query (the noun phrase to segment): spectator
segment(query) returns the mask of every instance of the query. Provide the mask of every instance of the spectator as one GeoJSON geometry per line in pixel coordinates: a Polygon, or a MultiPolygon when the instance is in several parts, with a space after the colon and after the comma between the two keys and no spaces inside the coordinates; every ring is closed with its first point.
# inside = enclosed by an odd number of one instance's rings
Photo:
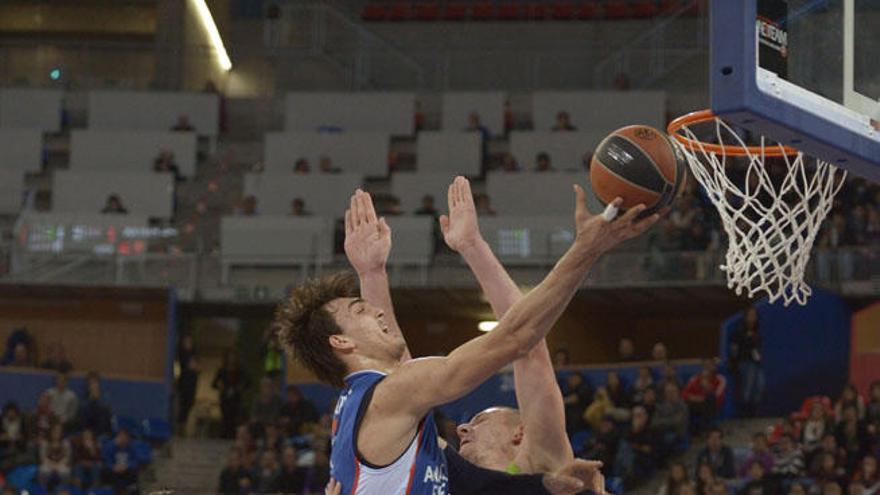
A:
{"type": "Polygon", "coordinates": [[[615,408],[629,408],[632,403],[631,397],[627,392],[624,385],[616,371],[609,371],[607,375],[607,380],[606,387],[608,396],[615,408]]]}
{"type": "Polygon", "coordinates": [[[478,216],[496,216],[497,214],[496,210],[493,209],[491,205],[489,196],[484,193],[479,193],[475,195],[475,203],[476,211],[478,216]]]}
{"type": "Polygon", "coordinates": [[[849,484],[847,493],[850,495],[874,495],[875,492],[869,492],[862,482],[854,481],[849,484]]]}
{"type": "Polygon", "coordinates": [[[726,382],[724,377],[718,374],[714,360],[708,359],[703,361],[703,370],[688,381],[683,391],[683,396],[689,407],[693,420],[700,432],[708,429],[714,422],[717,413],[722,407],[726,382]]]}
{"type": "Polygon", "coordinates": [[[584,412],[583,418],[592,429],[599,430],[602,422],[606,416],[614,408],[614,404],[609,397],[606,387],[599,387],[595,393],[593,401],[584,412]]]}
{"type": "Polygon", "coordinates": [[[0,422],[0,471],[5,471],[16,465],[26,462],[27,458],[28,436],[28,432],[24,417],[17,404],[8,401],[4,406],[2,412],[2,422],[0,422]]]}
{"type": "Polygon", "coordinates": [[[169,173],[173,175],[175,182],[179,182],[183,179],[177,164],[176,165],[174,154],[169,150],[162,149],[153,162],[153,171],[157,173],[169,173]]]}
{"type": "Polygon", "coordinates": [[[709,486],[716,482],[716,477],[713,469],[711,465],[705,462],[699,462],[699,458],[698,460],[699,464],[697,465],[696,474],[696,493],[701,495],[705,493],[709,486]]]}
{"type": "Polygon", "coordinates": [[[650,368],[646,366],[641,366],[638,370],[637,378],[633,383],[633,402],[638,404],[643,403],[645,392],[650,389],[653,389],[654,385],[653,377],[650,368]]]}
{"type": "MultiPolygon", "coordinates": [[[[702,493],[698,493],[697,489],[697,485],[693,483],[685,483],[680,486],[678,490],[677,495],[703,495],[702,493]]],[[[708,493],[708,488],[706,488],[706,493],[708,493]]],[[[707,485],[708,487],[713,485],[707,485]]]]}
{"type": "Polygon", "coordinates": [[[805,451],[808,455],[820,446],[822,439],[826,433],[832,431],[832,426],[826,416],[825,408],[821,402],[816,401],[811,404],[809,416],[801,428],[801,442],[805,451]]]}
{"type": "Polygon", "coordinates": [[[583,420],[582,415],[592,401],[593,395],[589,385],[585,381],[582,375],[579,372],[575,371],[567,375],[565,385],[562,390],[563,400],[565,409],[566,429],[569,435],[573,434],[584,429],[586,425],[583,420]]]}
{"type": "Polygon", "coordinates": [[[771,473],[774,465],[774,458],[768,446],[766,434],[758,432],[753,435],[751,451],[740,469],[739,474],[741,478],[747,477],[749,468],[755,462],[760,463],[763,468],[763,474],[771,473]]]}
{"type": "Polygon", "coordinates": [[[869,391],[869,402],[866,407],[866,419],[870,422],[880,422],[880,380],[875,380],[870,384],[869,391]]]}
{"type": "Polygon", "coordinates": [[[55,387],[49,389],[47,393],[52,413],[61,423],[65,427],[69,426],[76,417],[78,410],[78,400],[75,393],[68,388],[68,375],[65,373],[56,373],[56,383],[55,387]]]}
{"type": "Polygon", "coordinates": [[[572,124],[569,113],[564,111],[559,111],[556,116],[556,120],[554,125],[552,128],[553,131],[575,131],[578,129],[572,124]]]}
{"type": "Polygon", "coordinates": [[[763,395],[764,385],[764,376],[761,366],[762,356],[759,314],[754,306],[746,310],[741,322],[731,335],[729,341],[730,356],[729,361],[730,367],[735,377],[741,412],[745,416],[750,417],[755,415],[763,395]]]}
{"type": "Polygon", "coordinates": [[[303,397],[301,392],[296,385],[287,385],[286,392],[287,394],[285,403],[281,407],[280,412],[280,416],[282,423],[288,425],[290,435],[300,435],[304,433],[303,428],[306,424],[318,423],[319,417],[316,407],[309,400],[303,397]]]}
{"type": "Polygon", "coordinates": [[[306,473],[297,466],[297,453],[295,447],[289,446],[283,450],[280,470],[271,491],[275,492],[288,494],[301,493],[304,491],[306,483],[306,473]]]}
{"type": "Polygon", "coordinates": [[[300,158],[296,160],[293,170],[294,175],[305,175],[310,173],[311,169],[307,159],[305,158],[300,158]]]}
{"type": "Polygon", "coordinates": [[[220,370],[218,369],[212,382],[212,387],[218,391],[222,420],[221,434],[225,438],[231,438],[239,421],[242,408],[243,395],[248,386],[249,379],[241,368],[237,351],[230,349],[226,351],[220,370]]]}
{"type": "Polygon", "coordinates": [[[856,406],[849,405],[844,408],[842,413],[843,419],[837,426],[836,436],[838,445],[846,452],[846,458],[845,468],[850,471],[854,469],[866,450],[866,441],[868,436],[864,422],[859,421],[856,406]]]}
{"type": "Polygon", "coordinates": [[[677,495],[680,486],[690,482],[686,466],[681,462],[676,462],[671,465],[666,482],[661,486],[656,495],[677,495]]]}
{"type": "Polygon", "coordinates": [[[323,449],[315,449],[314,464],[309,468],[307,476],[307,489],[313,493],[318,492],[329,482],[330,464],[328,451],[323,449]]]}
{"type": "Polygon", "coordinates": [[[33,360],[30,355],[27,345],[24,343],[17,343],[14,347],[11,355],[8,361],[4,363],[5,366],[20,367],[33,367],[34,365],[33,360]]]}
{"type": "Polygon", "coordinates": [[[663,342],[658,342],[653,345],[651,356],[654,361],[664,362],[668,360],[668,355],[667,348],[663,342]]]}
{"type": "Polygon", "coordinates": [[[61,343],[56,342],[49,345],[47,349],[47,357],[41,365],[41,368],[52,370],[63,373],[69,373],[72,369],[72,365],[66,356],[65,349],[61,343]]]}
{"type": "Polygon", "coordinates": [[[0,365],[7,366],[34,366],[32,357],[33,339],[25,327],[20,327],[13,330],[7,339],[5,351],[0,365]]]}
{"type": "Polygon", "coordinates": [[[52,411],[48,390],[40,395],[38,402],[31,416],[31,420],[30,425],[32,429],[32,436],[39,440],[48,438],[49,432],[52,425],[57,422],[57,418],[52,411]]]}
{"type": "Polygon", "coordinates": [[[678,378],[678,374],[676,369],[674,365],[670,364],[666,364],[663,368],[661,372],[662,376],[662,380],[660,385],[665,385],[665,383],[673,383],[677,385],[675,386],[681,387],[681,384],[678,378]]]}
{"type": "Polygon", "coordinates": [[[799,482],[795,482],[790,485],[788,495],[807,495],[807,490],[803,483],[799,482]]]}
{"type": "Polygon", "coordinates": [[[319,156],[319,171],[323,174],[338,174],[342,172],[341,168],[334,167],[332,161],[330,157],[326,155],[319,156]]]}
{"type": "Polygon", "coordinates": [[[399,198],[390,194],[383,194],[381,195],[377,195],[375,199],[376,209],[380,215],[395,216],[403,214],[401,207],[401,203],[399,198]]]}
{"type": "Polygon", "coordinates": [[[571,364],[570,358],[570,354],[568,350],[564,348],[559,348],[554,352],[553,357],[553,366],[555,370],[559,370],[571,364]]]}
{"type": "Polygon", "coordinates": [[[804,473],[804,461],[802,453],[800,449],[795,443],[793,437],[789,434],[783,434],[778,443],[778,451],[774,458],[774,466],[772,472],[776,477],[788,479],[801,477],[804,473]]]}
{"type": "Polygon", "coordinates": [[[848,407],[855,407],[857,414],[857,419],[860,421],[864,419],[866,412],[864,400],[860,395],[854,385],[850,383],[845,386],[838,401],[835,404],[835,417],[837,422],[840,423],[843,419],[844,415],[843,414],[844,409],[848,407]]]}
{"type": "Polygon", "coordinates": [[[276,484],[280,473],[278,466],[276,453],[272,450],[265,450],[260,457],[260,465],[254,474],[254,488],[257,493],[271,493],[276,484]]]}
{"type": "Polygon", "coordinates": [[[178,424],[182,425],[186,424],[190,411],[194,404],[200,369],[198,354],[195,348],[193,336],[188,333],[182,337],[178,353],[178,363],[180,372],[177,383],[178,396],[179,400],[178,405],[178,424]]]}
{"type": "Polygon", "coordinates": [[[136,452],[131,444],[129,432],[125,429],[120,429],[113,440],[104,445],[103,452],[103,459],[105,470],[105,478],[114,489],[116,493],[133,491],[138,479],[138,461],[136,452]]]}
{"type": "Polygon", "coordinates": [[[713,428],[709,433],[706,446],[699,454],[697,460],[698,464],[707,464],[711,467],[713,475],[720,478],[731,479],[736,477],[733,452],[729,446],[723,444],[723,432],[718,428],[713,428]]]}
{"type": "Polygon", "coordinates": [[[716,480],[710,484],[707,489],[706,494],[709,495],[728,495],[728,491],[725,483],[721,480],[716,480]]]}
{"type": "Polygon", "coordinates": [[[48,487],[49,491],[53,491],[56,484],[67,483],[70,477],[72,456],[70,442],[63,437],[63,424],[56,423],[51,426],[49,437],[40,441],[39,446],[39,480],[42,485],[48,487]]]}
{"type": "Polygon", "coordinates": [[[482,139],[483,143],[485,143],[490,139],[491,135],[490,131],[481,122],[481,118],[478,112],[472,111],[468,116],[468,122],[465,131],[470,132],[478,132],[482,139]]]}
{"type": "Polygon", "coordinates": [[[669,452],[681,441],[686,437],[689,417],[687,406],[681,398],[678,386],[674,383],[668,382],[664,385],[663,394],[663,400],[658,404],[652,417],[651,424],[662,440],[665,453],[669,452]]]}
{"type": "Polygon", "coordinates": [[[863,484],[866,490],[872,493],[880,492],[880,473],[878,473],[878,461],[876,457],[872,455],[864,457],[859,467],[854,474],[852,480],[863,484]]]}
{"type": "Polygon", "coordinates": [[[822,488],[822,495],[843,495],[842,490],[839,484],[834,482],[830,482],[825,484],[822,488]]]}
{"type": "Polygon", "coordinates": [[[263,436],[257,442],[257,450],[261,452],[267,450],[271,450],[277,454],[281,452],[285,440],[282,438],[277,425],[274,423],[264,423],[263,436]]]}
{"type": "Polygon", "coordinates": [[[100,483],[102,467],[102,455],[101,450],[96,440],[94,432],[90,429],[86,428],[72,443],[74,468],[73,469],[74,476],[79,482],[79,486],[85,490],[100,483]]]}
{"type": "Polygon", "coordinates": [[[835,457],[831,454],[823,454],[820,458],[818,465],[818,469],[809,473],[818,486],[823,486],[827,483],[836,483],[841,484],[845,483],[845,470],[837,464],[835,457]]]}
{"type": "Polygon", "coordinates": [[[635,351],[633,340],[628,337],[624,337],[619,340],[618,349],[618,362],[634,362],[640,360],[635,351]]]}
{"type": "Polygon", "coordinates": [[[243,466],[240,452],[235,448],[230,450],[226,466],[223,469],[220,474],[218,492],[222,495],[239,495],[239,480],[248,475],[248,471],[243,466]]]}
{"type": "Polygon", "coordinates": [[[536,161],[535,172],[551,172],[555,171],[551,163],[551,158],[549,154],[545,152],[541,152],[536,155],[536,161]]]}
{"type": "Polygon", "coordinates": [[[421,106],[421,102],[418,100],[415,101],[414,124],[415,132],[417,133],[425,128],[425,124],[426,118],[421,106]]]}
{"type": "Polygon", "coordinates": [[[110,408],[102,401],[102,397],[99,374],[91,371],[86,378],[87,392],[86,399],[79,411],[79,423],[81,427],[92,430],[95,433],[100,436],[111,433],[111,420],[112,414],[110,408]]]}
{"type": "Polygon", "coordinates": [[[191,132],[195,130],[195,129],[190,123],[188,115],[182,114],[178,116],[176,124],[172,127],[171,131],[184,132],[191,132]]]}
{"type": "Polygon", "coordinates": [[[242,464],[247,470],[252,470],[256,467],[257,453],[257,445],[253,438],[250,427],[243,423],[236,428],[234,446],[238,450],[242,457],[242,464]]]}
{"type": "Polygon", "coordinates": [[[506,173],[512,173],[519,172],[520,170],[519,164],[513,155],[509,153],[504,153],[502,156],[500,170],[506,173]]]}
{"type": "Polygon", "coordinates": [[[238,208],[236,208],[236,216],[256,216],[259,214],[258,209],[258,202],[256,197],[252,195],[246,195],[241,201],[238,208]]]}
{"type": "Polygon", "coordinates": [[[265,377],[260,380],[259,391],[259,395],[252,406],[251,419],[258,424],[265,425],[271,424],[276,422],[280,414],[282,403],[281,399],[275,388],[273,381],[269,377],[265,377]]]}
{"type": "Polygon", "coordinates": [[[607,416],[597,419],[596,435],[588,441],[584,454],[585,458],[598,460],[602,462],[604,471],[608,473],[615,473],[615,461],[617,457],[620,438],[614,424],[613,420],[607,416]]]}
{"type": "Polygon", "coordinates": [[[839,447],[834,433],[826,433],[823,437],[820,445],[810,456],[808,466],[811,471],[815,471],[819,469],[822,457],[826,454],[834,456],[837,465],[845,466],[847,458],[846,451],[839,447]]]}
{"type": "Polygon", "coordinates": [[[438,215],[438,212],[435,206],[435,201],[433,195],[423,195],[420,208],[415,211],[415,215],[422,215],[431,216],[437,219],[438,215]]]}
{"type": "Polygon", "coordinates": [[[619,471],[627,476],[633,476],[637,479],[645,477],[651,474],[655,467],[656,441],[652,432],[648,427],[649,416],[647,412],[643,406],[635,406],[632,410],[632,416],[629,430],[621,447],[624,452],[619,458],[620,462],[619,471]]]}
{"type": "Polygon", "coordinates": [[[291,205],[291,211],[290,216],[297,217],[310,216],[313,214],[305,208],[305,202],[302,198],[298,197],[292,200],[291,205]]]}
{"type": "Polygon", "coordinates": [[[115,194],[110,194],[105,201],[105,205],[101,211],[102,214],[128,214],[128,210],[124,207],[119,196],[115,194]]]}
{"type": "Polygon", "coordinates": [[[765,477],[766,470],[762,463],[758,461],[753,461],[746,465],[748,474],[747,478],[747,482],[738,492],[739,495],[772,495],[776,493],[776,486],[772,481],[765,477]]]}

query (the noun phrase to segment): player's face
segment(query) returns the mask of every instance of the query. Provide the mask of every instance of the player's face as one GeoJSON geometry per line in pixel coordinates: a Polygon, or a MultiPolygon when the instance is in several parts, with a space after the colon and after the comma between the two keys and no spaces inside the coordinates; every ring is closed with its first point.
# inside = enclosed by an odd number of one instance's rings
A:
{"type": "Polygon", "coordinates": [[[407,345],[401,336],[391,331],[385,320],[383,311],[360,298],[338,298],[327,304],[326,308],[334,318],[346,337],[352,340],[355,346],[361,354],[372,357],[395,360],[401,357],[407,345]]]}
{"type": "Polygon", "coordinates": [[[460,454],[466,459],[480,466],[482,461],[489,457],[495,458],[500,454],[509,454],[513,462],[514,447],[518,442],[516,421],[509,416],[514,412],[500,408],[490,408],[476,415],[470,422],[460,425],[457,430],[460,440],[460,454]]]}

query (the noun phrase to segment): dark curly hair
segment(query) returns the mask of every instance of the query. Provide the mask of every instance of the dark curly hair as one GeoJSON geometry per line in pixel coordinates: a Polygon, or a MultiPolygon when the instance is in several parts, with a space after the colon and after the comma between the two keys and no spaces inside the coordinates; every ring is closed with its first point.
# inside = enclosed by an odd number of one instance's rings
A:
{"type": "Polygon", "coordinates": [[[329,302],[337,298],[356,297],[358,293],[356,281],[350,273],[339,273],[309,280],[292,291],[287,299],[276,308],[274,323],[278,338],[288,355],[299,361],[316,374],[319,379],[337,387],[344,387],[344,378],[347,373],[345,363],[334,353],[328,337],[343,333],[334,318],[324,307],[329,302]]]}

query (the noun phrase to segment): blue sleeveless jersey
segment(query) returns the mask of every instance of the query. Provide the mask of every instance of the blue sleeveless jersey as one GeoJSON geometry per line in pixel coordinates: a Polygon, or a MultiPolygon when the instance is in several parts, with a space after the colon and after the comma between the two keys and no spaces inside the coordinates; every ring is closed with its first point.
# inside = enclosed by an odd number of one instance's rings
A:
{"type": "Polygon", "coordinates": [[[357,452],[356,439],[360,421],[371,399],[374,388],[385,377],[384,373],[373,371],[360,371],[345,377],[346,386],[340,395],[335,408],[332,427],[331,476],[342,484],[342,495],[448,495],[446,459],[438,444],[438,435],[433,415],[429,413],[422,421],[415,437],[404,453],[389,466],[375,466],[365,462],[357,452]]]}

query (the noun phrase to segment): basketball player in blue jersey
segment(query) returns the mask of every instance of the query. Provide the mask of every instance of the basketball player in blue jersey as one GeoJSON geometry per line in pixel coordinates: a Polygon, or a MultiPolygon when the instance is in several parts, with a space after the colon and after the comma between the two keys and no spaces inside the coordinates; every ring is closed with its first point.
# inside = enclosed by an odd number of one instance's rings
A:
{"type": "Polygon", "coordinates": [[[643,208],[635,208],[613,221],[591,216],[585,208],[583,190],[576,186],[576,241],[544,281],[509,309],[496,330],[464,344],[445,357],[411,359],[393,315],[384,266],[373,275],[360,270],[387,258],[391,232],[383,220],[376,218],[367,195],[359,191],[352,199],[350,211],[346,213],[347,254],[360,275],[362,299],[355,296],[351,279],[337,275],[315,280],[295,289],[288,300],[279,307],[276,319],[284,345],[323,380],[343,388],[334,416],[331,476],[340,482],[343,494],[448,494],[446,466],[430,411],[433,407],[460,398],[506,364],[522,356],[542,340],[574,294],[593,262],[604,252],[651,227],[657,216],[634,221],[643,208]],[[349,233],[354,240],[360,231],[378,241],[353,251],[349,249],[349,233]]]}

